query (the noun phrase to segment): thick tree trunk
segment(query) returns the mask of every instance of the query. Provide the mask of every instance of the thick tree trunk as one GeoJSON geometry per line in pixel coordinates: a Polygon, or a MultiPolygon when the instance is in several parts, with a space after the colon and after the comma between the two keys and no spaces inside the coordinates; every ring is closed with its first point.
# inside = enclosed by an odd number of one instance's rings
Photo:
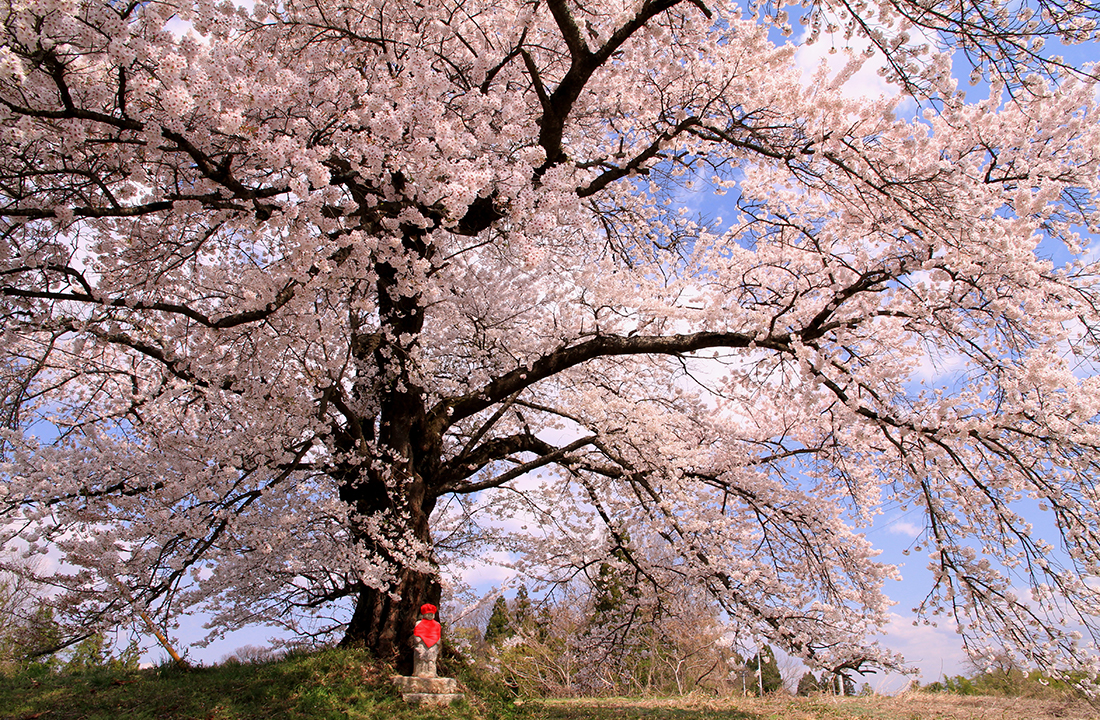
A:
{"type": "Polygon", "coordinates": [[[412,547],[431,548],[429,517],[435,501],[425,496],[425,484],[419,476],[405,474],[406,482],[395,484],[369,472],[367,479],[345,484],[341,492],[342,498],[352,506],[357,514],[365,518],[383,518],[385,538],[371,537],[365,529],[359,530],[357,540],[368,553],[391,564],[392,581],[383,589],[361,585],[355,597],[355,608],[340,645],[368,648],[377,659],[396,661],[398,671],[408,675],[412,668],[412,648],[410,643],[415,625],[419,618],[419,608],[425,603],[440,604],[441,588],[435,566],[430,557],[419,556],[416,569],[403,564],[408,557],[404,552],[392,552],[389,547],[409,551],[412,547]],[[425,560],[432,567],[424,570],[425,560]]]}
{"type": "Polygon", "coordinates": [[[402,573],[397,586],[391,590],[361,589],[356,599],[356,606],[341,645],[368,648],[376,658],[395,661],[399,672],[410,675],[412,667],[412,648],[409,642],[418,619],[420,606],[425,603],[440,604],[441,587],[436,576],[407,570],[402,573]],[[393,597],[392,592],[401,593],[398,598],[393,597]]]}
{"type": "MultiPolygon", "coordinates": [[[[352,536],[372,555],[391,564],[392,584],[383,588],[359,587],[355,609],[341,644],[368,647],[378,659],[396,659],[399,671],[408,674],[412,668],[412,634],[423,603],[439,604],[441,592],[434,561],[430,556],[431,540],[429,518],[436,500],[429,495],[427,479],[440,446],[439,438],[426,438],[423,423],[425,415],[424,392],[415,382],[413,352],[424,323],[425,309],[421,296],[401,288],[401,272],[387,261],[376,264],[378,316],[384,330],[375,341],[353,342],[356,359],[375,370],[362,376],[358,396],[378,398],[378,416],[360,419],[364,440],[376,441],[378,448],[385,448],[368,463],[346,467],[340,495],[353,511],[353,517],[371,521],[360,524],[353,518],[352,536]],[[408,552],[414,547],[430,554],[416,558],[415,568],[408,566],[408,552]],[[384,538],[372,537],[379,519],[384,538]]],[[[434,251],[419,228],[403,228],[402,248],[412,257],[429,260],[434,251]]],[[[405,180],[398,173],[394,178],[395,191],[400,192],[405,180]]],[[[353,456],[357,442],[351,441],[346,450],[353,456]]]]}

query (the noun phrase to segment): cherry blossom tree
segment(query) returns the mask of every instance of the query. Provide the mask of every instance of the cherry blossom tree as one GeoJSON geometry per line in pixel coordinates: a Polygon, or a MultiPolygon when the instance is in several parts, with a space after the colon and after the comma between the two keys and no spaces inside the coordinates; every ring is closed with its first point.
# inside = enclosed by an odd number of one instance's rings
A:
{"type": "Polygon", "coordinates": [[[3,416],[0,498],[5,542],[60,555],[58,608],[86,628],[120,621],[137,607],[165,621],[193,608],[210,613],[215,632],[263,621],[305,633],[336,633],[386,656],[401,651],[422,602],[438,603],[441,559],[492,537],[473,510],[526,517],[525,560],[561,581],[607,564],[655,597],[687,584],[707,593],[739,627],[835,673],[898,660],[868,640],[888,617],[882,582],[894,573],[857,529],[887,502],[921,508],[934,581],[923,612],[947,614],[975,647],[994,636],[1034,663],[1094,672],[1098,569],[1097,274],[1086,232],[1095,230],[1100,140],[1094,78],[1042,46],[1094,40],[1097,6],[1079,2],[812,2],[794,11],[818,41],[863,48],[840,74],[807,78],[768,33],[791,30],[788,9],[703,0],[300,1],[254,3],[3,0],[0,55],[0,273],[3,416]],[[922,114],[901,118],[897,99],[851,100],[842,84],[864,62],[878,62],[922,114]],[[968,58],[991,85],[989,99],[967,104],[950,71],[968,58]],[[715,218],[691,210],[701,195],[714,196],[715,218]],[[1028,519],[1043,510],[1051,534],[1043,540],[1028,519]]]}

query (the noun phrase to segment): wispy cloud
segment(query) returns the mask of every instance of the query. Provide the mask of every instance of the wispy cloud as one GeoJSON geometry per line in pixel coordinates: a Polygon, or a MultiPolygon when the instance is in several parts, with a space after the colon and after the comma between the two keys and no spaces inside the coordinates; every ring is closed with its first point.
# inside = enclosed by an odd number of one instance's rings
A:
{"type": "Polygon", "coordinates": [[[886,627],[884,644],[903,655],[909,664],[919,672],[918,679],[924,683],[932,682],[946,675],[969,674],[968,659],[960,638],[953,629],[945,626],[927,625],[922,622],[914,623],[914,617],[891,613],[889,623],[886,627]]]}
{"type": "MultiPolygon", "coordinates": [[[[805,44],[805,36],[795,52],[795,61],[802,73],[803,82],[807,84],[813,80],[823,62],[828,69],[830,78],[835,78],[861,49],[857,40],[850,41],[851,48],[845,47],[842,41],[823,37],[811,45],[805,44]]],[[[853,99],[866,98],[891,97],[899,94],[899,88],[889,83],[877,72],[884,64],[884,59],[877,55],[865,60],[860,68],[841,87],[843,95],[853,99]]],[[[864,46],[868,43],[863,41],[864,46]]]]}
{"type": "MultiPolygon", "coordinates": [[[[822,32],[816,42],[808,44],[810,32],[807,27],[796,41],[795,62],[802,74],[802,82],[806,85],[817,81],[820,68],[824,64],[829,82],[835,82],[851,62],[859,62],[859,67],[840,86],[841,95],[854,100],[876,100],[880,98],[894,98],[902,93],[898,85],[887,81],[884,70],[889,66],[887,60],[880,50],[871,50],[871,41],[864,37],[844,38],[842,33],[822,32]]],[[[904,99],[895,110],[901,114],[907,114],[916,110],[916,103],[911,99],[904,99]]],[[[925,38],[929,47],[936,46],[933,38],[925,38]]]]}
{"type": "Polygon", "coordinates": [[[891,534],[905,537],[915,539],[920,536],[924,529],[922,526],[910,521],[900,519],[889,523],[884,529],[891,534]]]}

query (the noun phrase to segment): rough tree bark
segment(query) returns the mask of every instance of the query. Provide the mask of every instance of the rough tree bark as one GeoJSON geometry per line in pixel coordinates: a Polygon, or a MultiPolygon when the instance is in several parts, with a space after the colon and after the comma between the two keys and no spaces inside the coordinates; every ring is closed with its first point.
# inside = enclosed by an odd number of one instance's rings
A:
{"type": "MultiPolygon", "coordinates": [[[[349,456],[361,456],[365,444],[375,439],[374,454],[389,458],[389,462],[373,463],[365,456],[363,464],[341,469],[341,499],[354,509],[351,538],[370,555],[377,555],[395,569],[390,586],[377,588],[360,585],[354,597],[355,607],[341,644],[368,648],[379,658],[396,658],[402,672],[412,671],[412,650],[409,643],[422,603],[440,604],[441,588],[431,552],[432,542],[429,520],[436,501],[428,474],[439,465],[431,456],[438,453],[440,443],[429,438],[425,426],[426,409],[423,389],[413,380],[412,356],[424,324],[425,306],[419,293],[401,294],[399,269],[385,261],[375,264],[380,332],[354,343],[352,350],[363,367],[372,368],[356,391],[362,397],[377,398],[376,415],[358,418],[359,437],[348,437],[347,425],[332,428],[349,456]],[[385,525],[382,538],[365,526],[382,518],[385,525]],[[419,549],[412,567],[405,554],[411,548],[419,549]]],[[[403,249],[413,257],[430,261],[433,250],[416,228],[404,227],[403,249]]],[[[363,187],[358,194],[362,198],[370,188],[363,187]]],[[[363,207],[363,216],[369,216],[369,208],[363,207]]]]}

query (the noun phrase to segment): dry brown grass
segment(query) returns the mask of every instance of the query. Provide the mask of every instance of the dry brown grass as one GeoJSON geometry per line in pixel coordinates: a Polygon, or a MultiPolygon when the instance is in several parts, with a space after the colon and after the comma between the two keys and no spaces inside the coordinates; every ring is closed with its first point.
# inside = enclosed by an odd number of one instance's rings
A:
{"type": "Polygon", "coordinates": [[[1086,702],[1072,698],[1017,698],[962,696],[922,693],[909,693],[896,697],[854,698],[832,698],[816,700],[816,706],[832,704],[836,717],[889,718],[893,720],[1095,720],[1100,717],[1100,713],[1086,702]]]}
{"type": "Polygon", "coordinates": [[[1013,698],[958,696],[942,694],[910,693],[898,697],[814,698],[786,697],[717,699],[696,697],[665,699],[597,698],[540,701],[542,713],[536,713],[550,720],[731,720],[1100,720],[1100,712],[1083,701],[1070,698],[1013,698]]]}

